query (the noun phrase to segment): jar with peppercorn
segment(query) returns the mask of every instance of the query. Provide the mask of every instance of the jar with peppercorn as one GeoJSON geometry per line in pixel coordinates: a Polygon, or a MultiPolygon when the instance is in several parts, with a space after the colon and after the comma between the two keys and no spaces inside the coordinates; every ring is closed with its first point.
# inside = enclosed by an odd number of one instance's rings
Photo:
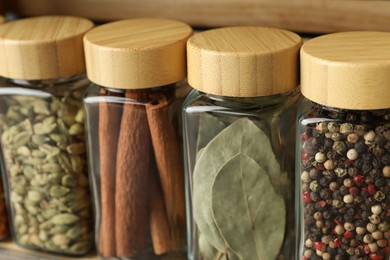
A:
{"type": "Polygon", "coordinates": [[[346,32],[322,36],[306,42],[301,49],[301,90],[306,99],[302,103],[298,117],[297,162],[296,166],[297,178],[296,194],[298,202],[297,229],[299,233],[297,237],[297,259],[371,259],[376,260],[389,259],[390,253],[390,74],[390,33],[380,32],[346,32]]]}

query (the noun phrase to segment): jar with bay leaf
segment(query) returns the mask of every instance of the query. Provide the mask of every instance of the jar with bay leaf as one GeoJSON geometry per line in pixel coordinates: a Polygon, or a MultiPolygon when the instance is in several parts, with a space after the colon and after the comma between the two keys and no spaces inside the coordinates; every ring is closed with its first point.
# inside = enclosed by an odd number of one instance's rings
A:
{"type": "Polygon", "coordinates": [[[194,89],[186,99],[183,109],[185,154],[187,181],[186,192],[187,202],[189,242],[188,259],[205,260],[223,259],[258,260],[291,259],[295,255],[294,202],[294,135],[295,113],[300,96],[298,89],[298,54],[302,41],[299,36],[291,32],[279,29],[256,27],[229,27],[202,32],[191,37],[187,42],[188,74],[188,82],[194,89]]]}
{"type": "Polygon", "coordinates": [[[305,97],[298,114],[297,157],[296,169],[297,185],[296,200],[299,201],[297,224],[297,259],[370,259],[379,260],[390,259],[390,75],[390,32],[345,32],[322,36],[306,42],[301,49],[302,93],[305,97]]]}
{"type": "MultiPolygon", "coordinates": [[[[3,186],[2,178],[0,178],[0,240],[2,240],[8,237],[9,233],[8,223],[8,219],[5,201],[3,186]]],[[[0,24],[4,23],[5,21],[4,17],[2,16],[0,16],[0,24]]]]}
{"type": "Polygon", "coordinates": [[[186,82],[185,43],[192,34],[191,27],[181,22],[165,19],[133,19],[114,22],[96,28],[87,33],[84,38],[88,78],[94,83],[88,88],[84,101],[88,141],[88,153],[90,160],[90,176],[92,180],[95,199],[97,248],[101,257],[109,259],[185,259],[186,247],[186,219],[184,189],[184,169],[182,155],[181,106],[190,89],[186,82]]]}
{"type": "Polygon", "coordinates": [[[46,16],[18,20],[0,25],[0,120],[2,172],[4,178],[10,221],[11,233],[16,243],[27,248],[62,254],[81,255],[88,253],[92,249],[93,241],[92,205],[90,195],[84,137],[82,95],[90,81],[86,80],[82,38],[84,34],[93,27],[93,23],[87,19],[63,16],[46,16]]]}

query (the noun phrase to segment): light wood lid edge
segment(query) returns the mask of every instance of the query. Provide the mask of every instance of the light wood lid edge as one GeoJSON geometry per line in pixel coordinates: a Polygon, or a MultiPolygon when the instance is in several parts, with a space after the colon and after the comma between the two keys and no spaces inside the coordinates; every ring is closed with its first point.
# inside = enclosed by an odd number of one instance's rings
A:
{"type": "Polygon", "coordinates": [[[0,25],[0,66],[0,75],[4,77],[9,78],[28,80],[42,80],[66,77],[85,72],[85,65],[82,39],[85,33],[93,27],[93,23],[89,20],[84,18],[69,16],[42,16],[13,21],[0,25]]]}
{"type": "Polygon", "coordinates": [[[303,95],[314,102],[327,106],[346,109],[361,110],[390,109],[390,33],[386,32],[344,32],[321,36],[308,41],[302,46],[301,53],[301,90],[303,95]]]}
{"type": "Polygon", "coordinates": [[[167,19],[140,18],[117,21],[97,27],[86,34],[84,38],[84,46],[86,55],[87,75],[90,80],[99,85],[112,88],[131,89],[140,89],[166,85],[183,80],[186,76],[186,54],[185,45],[187,40],[192,34],[192,28],[183,22],[167,19]]]}
{"type": "Polygon", "coordinates": [[[194,88],[200,91],[221,96],[246,97],[267,96],[281,93],[285,93],[298,86],[299,68],[299,49],[303,40],[295,33],[280,29],[260,27],[243,26],[245,27],[226,27],[202,32],[191,37],[187,43],[188,75],[189,84],[194,88]]]}

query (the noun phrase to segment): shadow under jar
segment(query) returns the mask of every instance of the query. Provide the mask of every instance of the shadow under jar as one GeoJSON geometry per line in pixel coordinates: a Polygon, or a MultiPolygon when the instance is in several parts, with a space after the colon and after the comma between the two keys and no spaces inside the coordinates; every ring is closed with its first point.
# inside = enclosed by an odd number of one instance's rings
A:
{"type": "Polygon", "coordinates": [[[85,45],[88,77],[94,83],[88,89],[84,99],[88,138],[88,152],[91,164],[90,175],[92,179],[95,202],[96,224],[96,242],[99,254],[104,258],[139,259],[185,259],[186,239],[184,184],[184,171],[182,155],[181,112],[182,103],[189,90],[188,84],[184,81],[186,76],[185,57],[185,42],[192,33],[191,27],[181,22],[164,19],[136,19],[114,22],[98,27],[86,34],[85,45]]]}
{"type": "Polygon", "coordinates": [[[5,182],[6,194],[10,219],[10,225],[13,238],[16,243],[27,248],[68,255],[84,255],[92,249],[92,214],[84,138],[82,96],[89,82],[86,78],[82,45],[82,36],[94,25],[88,20],[75,17],[51,16],[18,20],[0,26],[0,76],[4,77],[0,83],[0,124],[2,171],[5,182]]]}
{"type": "Polygon", "coordinates": [[[186,187],[189,242],[188,259],[199,260],[230,259],[253,260],[291,259],[295,255],[294,202],[294,127],[297,103],[299,99],[298,82],[298,55],[301,39],[298,35],[284,30],[256,27],[233,27],[202,32],[191,37],[187,43],[189,84],[195,88],[187,98],[183,107],[186,172],[187,180],[186,187]]]}
{"type": "Polygon", "coordinates": [[[301,106],[298,118],[297,155],[296,172],[297,176],[298,226],[298,259],[389,259],[390,219],[390,82],[389,76],[390,66],[390,33],[368,32],[347,32],[318,37],[304,44],[301,51],[302,75],[302,93],[306,98],[301,106]]]}

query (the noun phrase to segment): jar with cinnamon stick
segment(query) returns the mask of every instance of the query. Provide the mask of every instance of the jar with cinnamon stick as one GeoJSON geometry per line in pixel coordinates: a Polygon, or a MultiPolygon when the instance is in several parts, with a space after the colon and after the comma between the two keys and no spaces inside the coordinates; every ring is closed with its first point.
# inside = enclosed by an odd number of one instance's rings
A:
{"type": "Polygon", "coordinates": [[[185,257],[186,245],[186,224],[184,185],[184,169],[182,155],[181,120],[181,105],[190,87],[183,81],[186,77],[186,58],[185,43],[192,33],[191,27],[181,22],[164,19],[134,19],[114,22],[96,28],[87,33],[84,38],[88,78],[94,83],[89,88],[84,99],[88,141],[88,151],[90,162],[90,175],[92,179],[97,223],[96,228],[96,241],[99,254],[103,257],[113,257],[137,259],[159,259],[166,256],[168,259],[185,257]]]}
{"type": "Polygon", "coordinates": [[[188,66],[188,82],[194,89],[186,100],[183,107],[186,172],[187,176],[186,191],[189,206],[188,227],[190,242],[193,246],[188,248],[188,259],[206,260],[223,259],[261,260],[292,259],[295,251],[294,204],[294,137],[295,113],[300,96],[297,86],[299,77],[298,53],[302,42],[300,37],[294,33],[280,29],[257,27],[228,27],[197,33],[189,39],[187,44],[188,66]]]}
{"type": "Polygon", "coordinates": [[[0,25],[0,76],[3,77],[0,82],[0,126],[2,167],[12,235],[17,244],[28,248],[61,254],[78,255],[86,254],[92,249],[93,241],[92,205],[90,195],[85,147],[82,96],[89,82],[85,75],[85,65],[82,40],[85,33],[93,27],[93,22],[83,18],[63,16],[46,16],[19,20],[0,25]]]}
{"type": "MultiPolygon", "coordinates": [[[[0,178],[0,240],[6,239],[9,234],[8,221],[8,219],[6,207],[4,194],[2,178],[0,178]]],[[[0,24],[4,23],[6,21],[5,20],[3,16],[0,16],[0,24]]]]}

